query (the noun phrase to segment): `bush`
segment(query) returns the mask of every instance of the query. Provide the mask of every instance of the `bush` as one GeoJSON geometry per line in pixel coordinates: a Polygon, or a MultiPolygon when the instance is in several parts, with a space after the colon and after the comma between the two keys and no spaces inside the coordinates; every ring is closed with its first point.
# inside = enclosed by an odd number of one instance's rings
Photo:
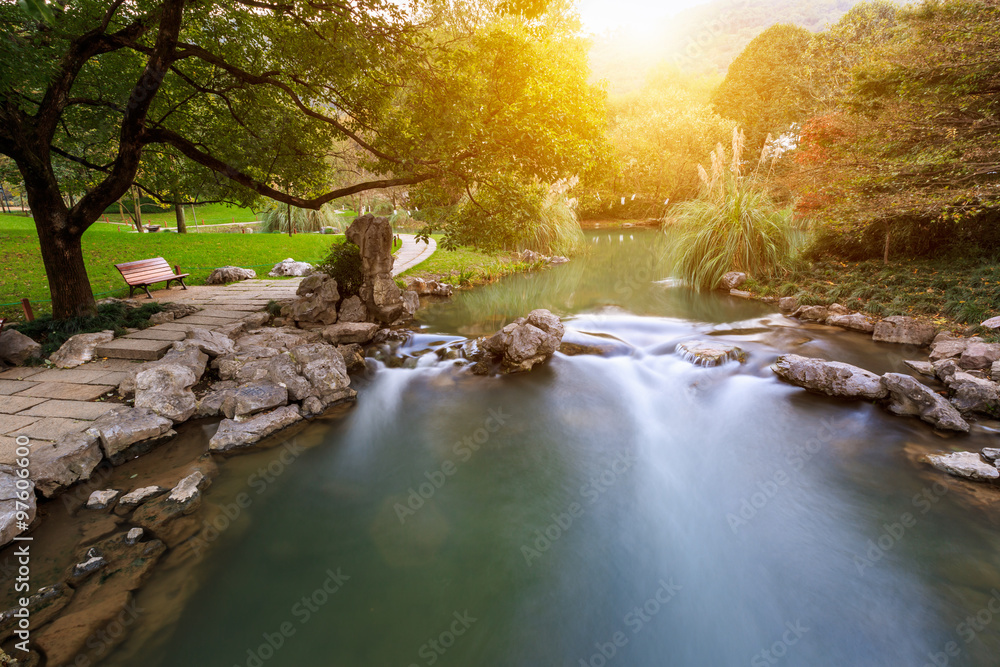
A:
{"type": "MultiPolygon", "coordinates": [[[[340,219],[327,204],[318,210],[313,210],[291,207],[291,218],[294,231],[298,233],[307,232],[320,232],[325,227],[336,227],[340,219]]],[[[277,232],[288,233],[288,209],[287,205],[274,202],[267,210],[263,212],[260,227],[260,233],[270,233],[277,232]]]]}
{"type": "Polygon", "coordinates": [[[44,315],[33,321],[17,325],[17,330],[42,344],[42,356],[47,357],[55,351],[72,336],[83,333],[94,333],[112,329],[117,337],[126,334],[126,328],[145,328],[149,326],[149,317],[155,313],[160,312],[164,309],[158,302],[145,303],[137,309],[122,303],[111,303],[99,306],[97,316],[81,317],[62,320],[53,320],[51,315],[44,315]]]}
{"type": "Polygon", "coordinates": [[[348,242],[334,244],[331,248],[329,255],[316,269],[336,280],[339,294],[343,298],[358,295],[363,281],[363,266],[359,248],[355,244],[348,242]]]}

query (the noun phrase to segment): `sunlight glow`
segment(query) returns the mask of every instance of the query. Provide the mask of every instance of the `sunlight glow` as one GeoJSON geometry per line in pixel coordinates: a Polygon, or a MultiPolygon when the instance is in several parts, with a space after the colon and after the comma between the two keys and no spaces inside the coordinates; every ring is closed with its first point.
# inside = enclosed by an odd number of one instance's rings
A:
{"type": "Polygon", "coordinates": [[[598,34],[619,29],[623,29],[641,37],[652,33],[662,20],[684,9],[702,4],[709,0],[580,0],[578,7],[586,31],[598,34]]]}

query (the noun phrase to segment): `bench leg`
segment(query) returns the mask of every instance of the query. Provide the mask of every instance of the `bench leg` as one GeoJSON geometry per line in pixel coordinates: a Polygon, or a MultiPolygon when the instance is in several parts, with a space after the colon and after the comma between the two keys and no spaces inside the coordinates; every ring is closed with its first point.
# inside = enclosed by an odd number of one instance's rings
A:
{"type": "Polygon", "coordinates": [[[142,286],[147,295],[148,298],[152,300],[152,296],[148,288],[148,286],[142,286]]]}
{"type": "Polygon", "coordinates": [[[135,287],[133,286],[129,286],[129,298],[131,299],[133,296],[135,287]]]}
{"type": "Polygon", "coordinates": [[[185,283],[183,278],[178,279],[178,280],[182,286],[183,291],[184,290],[187,290],[187,287],[185,283]]]}

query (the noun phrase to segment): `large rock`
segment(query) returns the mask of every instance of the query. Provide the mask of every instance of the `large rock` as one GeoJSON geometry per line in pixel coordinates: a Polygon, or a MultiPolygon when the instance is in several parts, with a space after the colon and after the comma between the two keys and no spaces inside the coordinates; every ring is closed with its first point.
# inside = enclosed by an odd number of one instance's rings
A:
{"type": "Polygon", "coordinates": [[[240,420],[245,417],[277,407],[286,405],[288,401],[288,392],[286,388],[269,382],[260,382],[241,387],[229,394],[222,404],[221,409],[227,418],[240,420]]]}
{"type": "Polygon", "coordinates": [[[268,361],[266,378],[271,382],[286,389],[289,397],[293,400],[300,401],[314,394],[311,383],[299,374],[298,368],[290,353],[281,353],[268,361]]]}
{"type": "Polygon", "coordinates": [[[733,271],[732,272],[728,272],[723,275],[721,281],[721,287],[725,290],[738,289],[747,279],[746,273],[733,271]]]}
{"type": "Polygon", "coordinates": [[[223,334],[203,328],[195,328],[188,332],[184,348],[185,349],[190,346],[196,347],[207,355],[211,359],[235,352],[235,345],[233,340],[229,337],[223,334]]]}
{"type": "Polygon", "coordinates": [[[988,329],[995,330],[1000,329],[1000,317],[993,317],[982,322],[980,326],[988,329]]]}
{"type": "Polygon", "coordinates": [[[6,465],[0,465],[0,548],[12,541],[14,537],[25,531],[35,518],[36,508],[34,485],[30,479],[24,479],[20,478],[14,468],[6,465]]]}
{"type": "Polygon", "coordinates": [[[359,296],[354,296],[344,299],[340,305],[338,320],[343,323],[356,322],[365,322],[367,319],[367,311],[359,296]]]}
{"type": "Polygon", "coordinates": [[[411,318],[416,314],[420,306],[420,301],[419,296],[414,290],[407,290],[403,292],[401,297],[404,305],[404,313],[411,318]]]}
{"type": "Polygon", "coordinates": [[[889,394],[888,409],[895,414],[917,416],[939,428],[963,432],[969,432],[969,426],[957,409],[944,398],[911,376],[897,373],[887,373],[882,378],[882,382],[889,394]]]}
{"type": "Polygon", "coordinates": [[[930,359],[932,362],[944,359],[961,357],[970,342],[982,340],[977,338],[958,338],[946,332],[944,332],[936,336],[931,346],[930,359]]]}
{"type": "Polygon", "coordinates": [[[789,313],[797,310],[799,306],[798,299],[795,297],[781,297],[778,301],[778,305],[781,312],[789,313]]]}
{"type": "Polygon", "coordinates": [[[138,408],[146,408],[176,423],[186,421],[194,414],[196,407],[196,399],[191,387],[198,381],[193,372],[187,367],[174,364],[164,364],[139,373],[136,377],[136,386],[134,406],[138,408]]]}
{"type": "Polygon", "coordinates": [[[5,329],[0,334],[0,362],[5,362],[16,366],[23,365],[28,359],[40,357],[41,345],[29,337],[13,329],[5,329]]]}
{"type": "Polygon", "coordinates": [[[772,368],[778,376],[794,385],[832,396],[870,400],[884,398],[888,392],[883,385],[879,376],[869,371],[849,364],[790,354],[779,356],[772,368]]]}
{"type": "MultiPolygon", "coordinates": [[[[297,322],[324,324],[332,324],[337,321],[337,309],[340,298],[336,281],[322,274],[318,275],[324,278],[314,290],[281,309],[283,315],[297,322]]],[[[314,280],[315,276],[311,276],[306,280],[314,280]]]]}
{"type": "Polygon", "coordinates": [[[252,445],[279,430],[293,424],[302,419],[298,405],[293,404],[268,412],[262,413],[248,420],[240,422],[225,418],[220,424],[216,433],[210,440],[209,447],[211,451],[227,451],[252,445]]]}
{"type": "Polygon", "coordinates": [[[324,339],[332,344],[337,345],[351,343],[366,343],[372,340],[379,328],[378,324],[374,323],[352,322],[342,322],[324,328],[321,332],[324,339]]]}
{"type": "Polygon", "coordinates": [[[959,371],[950,376],[948,385],[954,392],[951,402],[960,412],[973,412],[1000,417],[1000,388],[995,382],[975,376],[963,371],[959,371]]]}
{"type": "Polygon", "coordinates": [[[865,333],[873,333],[875,325],[868,317],[861,313],[851,313],[849,314],[832,314],[827,318],[826,323],[827,324],[865,333]]]}
{"type": "Polygon", "coordinates": [[[962,353],[959,362],[959,366],[965,369],[974,370],[990,368],[994,362],[1000,361],[1000,344],[994,343],[988,343],[980,341],[971,341],[962,353]]]}
{"type": "Polygon", "coordinates": [[[347,240],[360,248],[364,278],[359,294],[369,316],[387,325],[398,319],[404,310],[400,291],[392,275],[393,261],[392,249],[393,235],[391,225],[387,217],[378,217],[368,214],[355,219],[346,231],[347,240]]]}
{"type": "Polygon", "coordinates": [[[60,368],[73,368],[92,360],[94,351],[97,346],[111,341],[114,337],[114,331],[107,330],[98,333],[80,334],[71,337],[55,352],[50,357],[50,361],[60,368]]]}
{"type": "MultiPolygon", "coordinates": [[[[537,309],[528,314],[528,318],[519,318],[507,325],[493,336],[482,341],[480,347],[495,359],[500,361],[502,370],[508,373],[527,371],[548,358],[558,349],[565,331],[559,318],[546,309],[537,309]]],[[[481,367],[477,364],[474,372],[479,372],[481,367]]]]}
{"type": "Polygon", "coordinates": [[[236,391],[237,387],[237,383],[232,381],[221,381],[213,385],[210,391],[197,401],[195,417],[203,417],[216,416],[222,413],[222,405],[230,395],[236,391]]]}
{"type": "Polygon", "coordinates": [[[142,372],[165,365],[179,365],[187,368],[195,375],[196,380],[201,378],[205,371],[209,360],[208,355],[201,351],[200,345],[184,340],[176,343],[161,359],[144,363],[129,371],[119,385],[119,392],[123,395],[128,395],[134,393],[136,388],[136,377],[142,372]]]}
{"type": "Polygon", "coordinates": [[[1000,479],[1000,472],[995,465],[983,461],[979,454],[972,452],[957,452],[948,454],[937,454],[927,455],[926,460],[934,467],[952,475],[976,481],[995,481],[1000,479]]]}
{"type": "Polygon", "coordinates": [[[413,291],[419,296],[436,296],[447,297],[452,296],[453,288],[451,285],[433,280],[427,280],[415,277],[408,280],[408,291],[413,291]]]}
{"type": "Polygon", "coordinates": [[[306,296],[317,291],[324,282],[331,277],[323,272],[316,272],[307,276],[300,282],[296,292],[296,296],[306,296]]]}
{"type": "Polygon", "coordinates": [[[882,320],[875,325],[873,337],[874,341],[921,346],[930,344],[935,338],[936,330],[934,326],[907,316],[891,316],[882,320]]]}
{"type": "Polygon", "coordinates": [[[269,273],[270,277],[289,276],[304,276],[309,274],[313,269],[312,265],[305,262],[298,262],[291,258],[288,258],[276,264],[269,273]]]}
{"type": "Polygon", "coordinates": [[[36,488],[44,497],[51,497],[61,490],[78,482],[88,480],[104,456],[100,444],[100,438],[95,431],[68,433],[55,442],[39,441],[31,447],[30,472],[36,488]]]}
{"type": "Polygon", "coordinates": [[[345,361],[339,351],[331,345],[319,344],[309,344],[292,349],[290,353],[295,362],[298,373],[308,381],[312,387],[311,394],[319,398],[326,405],[354,397],[356,392],[349,388],[350,382],[345,361]]]}
{"type": "Polygon", "coordinates": [[[123,462],[128,451],[133,445],[170,436],[173,432],[171,420],[163,417],[146,408],[130,408],[123,406],[105,414],[95,421],[87,431],[96,433],[99,437],[105,454],[116,466],[123,462]]]}
{"type": "Polygon", "coordinates": [[[225,266],[214,269],[206,280],[206,284],[210,285],[214,285],[230,283],[256,278],[256,272],[251,269],[246,269],[234,266],[225,266]]]}
{"type": "Polygon", "coordinates": [[[792,317],[795,317],[803,321],[811,321],[825,323],[830,315],[829,309],[825,306],[815,305],[807,305],[799,307],[796,311],[792,313],[792,317]]]}

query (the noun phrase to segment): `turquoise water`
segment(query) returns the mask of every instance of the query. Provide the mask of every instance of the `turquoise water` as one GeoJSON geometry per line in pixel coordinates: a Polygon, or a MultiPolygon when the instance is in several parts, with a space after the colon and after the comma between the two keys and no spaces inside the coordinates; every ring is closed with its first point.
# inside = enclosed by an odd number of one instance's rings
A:
{"type": "Polygon", "coordinates": [[[945,440],[918,421],[894,418],[872,405],[819,398],[777,381],[768,366],[782,351],[835,358],[880,371],[905,371],[899,351],[852,333],[798,325],[767,305],[693,291],[668,280],[655,232],[590,233],[591,253],[561,267],[507,279],[422,310],[423,331],[402,349],[407,355],[493,330],[533,307],[548,307],[563,317],[570,337],[596,333],[625,342],[626,353],[611,357],[559,355],[528,375],[477,378],[427,353],[413,369],[380,369],[359,383],[358,405],[342,420],[312,427],[306,447],[265,484],[253,472],[277,459],[280,449],[229,459],[205,500],[223,510],[243,491],[253,500],[214,542],[208,558],[185,574],[193,592],[176,600],[177,621],[124,645],[110,664],[144,666],[472,666],[993,665],[1000,645],[1000,622],[988,608],[1000,583],[996,513],[972,504],[965,487],[918,462],[918,454],[955,445],[968,450],[996,439],[995,432],[945,440]],[[688,364],[674,350],[677,342],[692,339],[725,340],[745,348],[748,361],[707,369],[688,364]]]}

